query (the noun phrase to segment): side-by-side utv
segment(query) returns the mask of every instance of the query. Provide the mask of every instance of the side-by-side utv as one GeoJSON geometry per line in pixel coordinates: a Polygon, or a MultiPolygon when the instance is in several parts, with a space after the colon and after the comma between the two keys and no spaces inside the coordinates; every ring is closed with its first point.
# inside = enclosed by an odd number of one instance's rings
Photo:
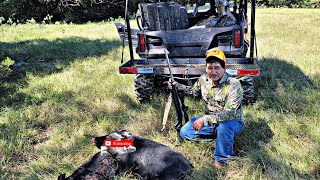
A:
{"type": "Polygon", "coordinates": [[[137,99],[141,102],[148,101],[156,89],[165,86],[163,82],[167,81],[170,76],[164,51],[168,49],[172,72],[176,80],[187,85],[192,85],[201,74],[205,73],[205,58],[207,50],[217,48],[224,51],[227,58],[226,70],[229,74],[238,78],[242,84],[245,91],[244,96],[244,103],[250,103],[255,101],[253,90],[253,76],[257,76],[261,73],[258,65],[257,52],[255,40],[255,0],[251,0],[251,10],[248,11],[248,0],[235,0],[232,2],[225,0],[211,0],[207,3],[198,1],[195,5],[183,5],[175,1],[142,3],[139,4],[139,14],[136,19],[138,24],[139,29],[131,29],[128,19],[126,25],[119,23],[115,23],[120,36],[124,43],[129,45],[130,55],[130,59],[119,68],[120,74],[136,74],[135,82],[135,92],[137,99]],[[133,50],[139,55],[140,59],[134,59],[133,50]],[[250,26],[247,16],[248,12],[252,13],[251,14],[250,26]]]}

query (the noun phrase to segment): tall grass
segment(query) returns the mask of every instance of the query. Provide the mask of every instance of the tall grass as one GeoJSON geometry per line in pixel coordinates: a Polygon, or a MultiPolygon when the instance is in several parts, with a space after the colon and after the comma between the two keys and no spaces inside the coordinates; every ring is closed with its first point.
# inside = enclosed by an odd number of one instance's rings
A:
{"type": "MultiPolygon", "coordinates": [[[[256,85],[257,103],[244,109],[247,120],[245,130],[236,138],[234,159],[224,170],[218,170],[213,167],[213,155],[214,143],[195,143],[187,142],[179,146],[175,146],[175,131],[173,127],[175,116],[173,109],[170,114],[169,131],[164,134],[159,133],[166,96],[153,97],[151,104],[139,104],[134,97],[133,75],[120,75],[118,71],[121,55],[121,44],[113,22],[97,23],[90,23],[82,25],[62,24],[55,25],[29,24],[12,26],[4,25],[0,26],[0,57],[8,57],[17,62],[23,61],[29,63],[16,69],[10,78],[0,85],[0,179],[54,179],[61,173],[70,174],[99,150],[90,144],[91,136],[105,134],[116,129],[126,129],[168,145],[186,156],[193,164],[195,168],[194,179],[318,179],[319,175],[310,175],[312,165],[320,165],[320,127],[319,122],[320,96],[319,92],[320,82],[319,61],[320,57],[319,44],[320,11],[308,9],[258,9],[256,27],[260,64],[262,72],[255,80],[256,85]]],[[[190,116],[203,114],[203,104],[190,98],[187,100],[190,116]]],[[[128,51],[124,55],[128,60],[128,51]]]]}

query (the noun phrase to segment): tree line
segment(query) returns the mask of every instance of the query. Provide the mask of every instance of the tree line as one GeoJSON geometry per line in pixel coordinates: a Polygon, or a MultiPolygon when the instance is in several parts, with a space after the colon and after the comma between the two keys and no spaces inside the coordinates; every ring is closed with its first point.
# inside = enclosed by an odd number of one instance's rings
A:
{"type": "MultiPolygon", "coordinates": [[[[78,22],[97,21],[106,20],[113,18],[124,17],[125,4],[126,0],[0,0],[0,17],[2,17],[0,24],[9,20],[22,23],[32,19],[38,22],[45,20],[55,21],[78,22]]],[[[305,8],[320,8],[320,0],[257,0],[257,6],[276,7],[287,7],[296,8],[300,7],[305,8]]],[[[138,3],[145,2],[149,2],[146,0],[128,0],[128,9],[132,14],[136,12],[138,8],[138,3]]],[[[197,0],[175,0],[178,2],[185,4],[194,4],[197,0]]],[[[202,5],[210,0],[200,0],[202,5]]],[[[148,0],[156,2],[159,0],[148,0]]]]}
{"type": "MultiPolygon", "coordinates": [[[[78,22],[95,21],[107,20],[113,18],[123,17],[124,15],[125,0],[0,0],[0,17],[6,20],[10,19],[15,22],[19,22],[23,23],[28,20],[33,19],[38,22],[45,20],[56,21],[78,22]]],[[[128,7],[129,12],[136,12],[137,10],[138,0],[129,0],[128,7]]]]}
{"type": "Polygon", "coordinates": [[[258,6],[271,7],[280,7],[297,8],[320,8],[320,0],[257,0],[257,4],[258,6]]]}

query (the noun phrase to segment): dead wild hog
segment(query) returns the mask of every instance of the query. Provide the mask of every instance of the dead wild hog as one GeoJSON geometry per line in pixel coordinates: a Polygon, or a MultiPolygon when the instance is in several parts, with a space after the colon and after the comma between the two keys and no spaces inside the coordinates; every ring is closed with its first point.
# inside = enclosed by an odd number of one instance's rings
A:
{"type": "MultiPolygon", "coordinates": [[[[101,149],[100,155],[104,157],[93,158],[87,163],[83,165],[77,170],[68,178],[72,179],[74,177],[83,177],[78,179],[101,179],[108,179],[115,175],[122,175],[128,173],[135,174],[143,179],[163,179],[167,180],[184,179],[190,175],[193,167],[191,163],[181,154],[175,151],[169,147],[154,141],[131,133],[125,130],[120,130],[104,136],[93,138],[93,141],[98,148],[101,149]],[[106,149],[103,145],[105,140],[133,140],[133,146],[125,147],[109,147],[106,149]],[[77,171],[78,171],[81,176],[76,176],[77,171]],[[103,162],[103,158],[107,158],[106,162],[103,162]],[[110,174],[102,174],[99,172],[106,173],[110,174]],[[107,168],[107,165],[112,166],[107,168]],[[100,165],[104,167],[97,167],[100,165]]],[[[98,153],[94,156],[99,156],[98,153]]]]}

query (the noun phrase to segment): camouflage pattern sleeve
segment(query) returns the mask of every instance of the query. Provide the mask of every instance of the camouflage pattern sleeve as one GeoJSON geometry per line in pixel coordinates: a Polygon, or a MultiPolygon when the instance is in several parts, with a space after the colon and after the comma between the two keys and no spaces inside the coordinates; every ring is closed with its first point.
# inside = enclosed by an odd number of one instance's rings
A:
{"type": "Polygon", "coordinates": [[[211,124],[220,122],[233,119],[236,119],[242,122],[244,121],[244,117],[242,111],[241,105],[243,97],[243,90],[239,81],[235,79],[231,78],[231,81],[229,87],[228,92],[226,95],[225,104],[222,110],[211,115],[205,115],[204,117],[205,123],[203,124],[207,125],[211,125],[211,124]]]}
{"type": "Polygon", "coordinates": [[[186,94],[191,95],[195,97],[199,97],[201,94],[200,85],[198,80],[193,86],[188,86],[181,84],[178,85],[178,90],[184,91],[186,94]]]}

